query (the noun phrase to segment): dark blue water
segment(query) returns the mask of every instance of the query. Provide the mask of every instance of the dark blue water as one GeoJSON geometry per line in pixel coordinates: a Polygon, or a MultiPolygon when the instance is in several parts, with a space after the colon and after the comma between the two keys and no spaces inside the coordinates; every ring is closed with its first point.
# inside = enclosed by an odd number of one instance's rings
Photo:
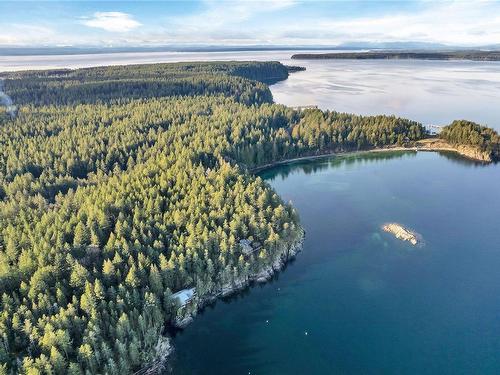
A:
{"type": "Polygon", "coordinates": [[[291,200],[299,212],[307,234],[303,252],[271,283],[254,287],[233,299],[218,302],[198,316],[192,324],[175,337],[175,373],[185,374],[495,374],[500,372],[500,165],[481,166],[455,157],[431,153],[393,153],[331,158],[277,167],[261,174],[285,200],[291,200]],[[398,222],[419,232],[426,242],[423,247],[417,248],[393,238],[380,230],[380,225],[388,221],[398,222]]]}

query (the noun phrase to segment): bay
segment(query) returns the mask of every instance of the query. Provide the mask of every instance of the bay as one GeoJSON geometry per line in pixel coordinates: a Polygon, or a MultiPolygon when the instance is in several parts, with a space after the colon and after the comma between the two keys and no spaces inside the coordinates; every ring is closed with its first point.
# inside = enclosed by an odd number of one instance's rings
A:
{"type": "Polygon", "coordinates": [[[285,200],[291,200],[299,212],[307,234],[304,249],[292,263],[270,283],[256,286],[237,296],[209,307],[189,326],[175,337],[174,369],[176,374],[428,374],[495,374],[500,369],[500,300],[497,295],[500,285],[500,235],[498,214],[500,210],[500,168],[496,165],[482,166],[448,154],[428,153],[373,153],[351,156],[339,156],[275,167],[261,174],[285,200]],[[399,222],[419,232],[425,240],[424,247],[414,247],[381,231],[380,226],[387,221],[399,222]]]}

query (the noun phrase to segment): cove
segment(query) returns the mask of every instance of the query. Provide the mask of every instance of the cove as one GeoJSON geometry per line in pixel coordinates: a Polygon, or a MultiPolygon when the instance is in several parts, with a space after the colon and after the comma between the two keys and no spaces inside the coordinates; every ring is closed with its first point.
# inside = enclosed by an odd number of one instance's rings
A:
{"type": "Polygon", "coordinates": [[[498,291],[500,287],[500,232],[498,216],[500,212],[500,166],[476,164],[451,154],[395,152],[328,157],[277,166],[260,173],[284,200],[290,200],[298,210],[306,233],[304,249],[288,267],[267,284],[257,285],[227,300],[220,300],[207,308],[183,331],[177,333],[174,340],[173,373],[178,374],[381,374],[436,374],[497,373],[500,366],[500,328],[498,291]],[[416,248],[381,231],[380,225],[385,222],[399,222],[422,234],[426,245],[416,248]]]}

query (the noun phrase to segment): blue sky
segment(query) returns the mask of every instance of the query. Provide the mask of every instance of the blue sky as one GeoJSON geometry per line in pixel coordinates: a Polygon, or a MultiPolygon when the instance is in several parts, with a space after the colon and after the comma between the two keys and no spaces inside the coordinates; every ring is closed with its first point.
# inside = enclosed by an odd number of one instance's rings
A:
{"type": "Polygon", "coordinates": [[[0,45],[51,46],[73,45],[90,46],[222,45],[280,44],[285,45],[333,45],[356,42],[383,42],[410,41],[440,43],[466,46],[500,44],[500,1],[454,1],[440,2],[427,0],[409,1],[340,1],[288,0],[189,0],[185,1],[49,1],[0,1],[0,45]]]}

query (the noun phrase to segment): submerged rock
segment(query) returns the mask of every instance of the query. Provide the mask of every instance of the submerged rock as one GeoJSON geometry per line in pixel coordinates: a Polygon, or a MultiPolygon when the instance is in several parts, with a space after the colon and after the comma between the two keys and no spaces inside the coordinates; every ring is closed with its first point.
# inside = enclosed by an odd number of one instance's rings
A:
{"type": "Polygon", "coordinates": [[[387,223],[382,226],[382,230],[389,233],[393,234],[396,238],[401,240],[410,242],[414,246],[422,242],[422,238],[418,233],[414,232],[398,223],[387,223]]]}

